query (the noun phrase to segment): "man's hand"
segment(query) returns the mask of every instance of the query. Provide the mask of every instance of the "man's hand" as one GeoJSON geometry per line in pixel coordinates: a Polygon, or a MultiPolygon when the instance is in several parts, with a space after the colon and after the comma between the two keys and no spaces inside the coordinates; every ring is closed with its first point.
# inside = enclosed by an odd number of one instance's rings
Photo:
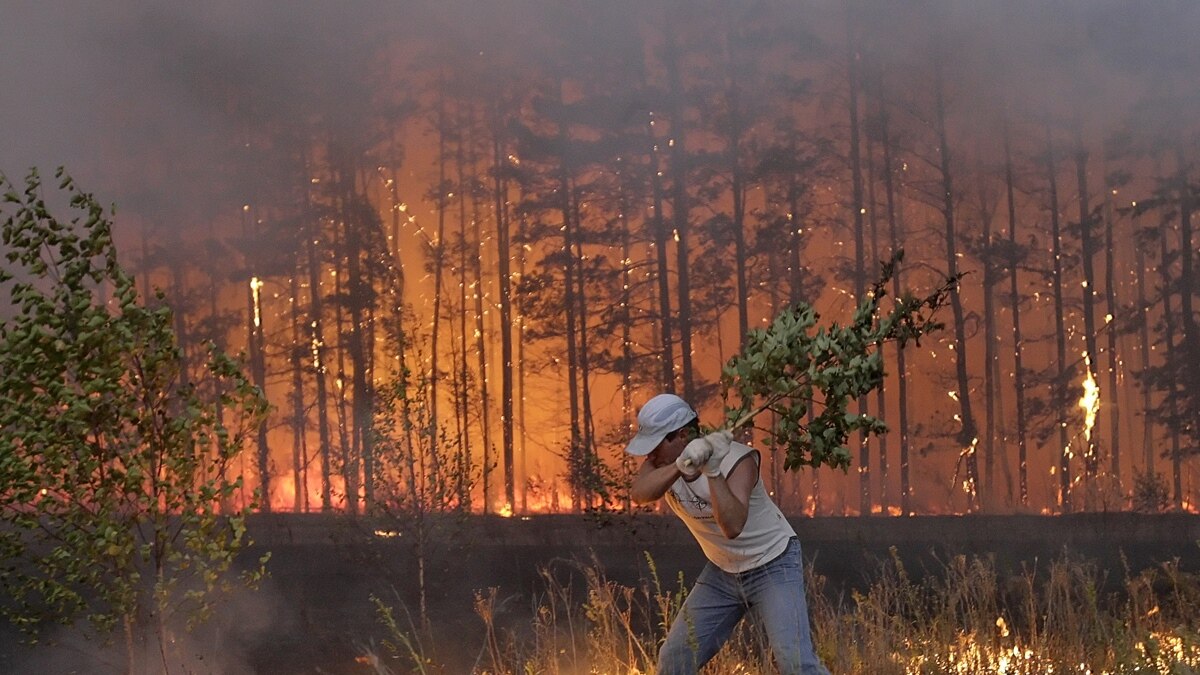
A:
{"type": "Polygon", "coordinates": [[[712,450],[704,465],[704,472],[710,479],[721,475],[721,464],[730,451],[733,438],[732,432],[724,430],[711,433],[699,440],[705,440],[712,450]]]}
{"type": "Polygon", "coordinates": [[[713,449],[706,437],[691,440],[676,460],[675,464],[682,474],[689,479],[699,474],[704,467],[709,458],[713,453],[713,449]]]}

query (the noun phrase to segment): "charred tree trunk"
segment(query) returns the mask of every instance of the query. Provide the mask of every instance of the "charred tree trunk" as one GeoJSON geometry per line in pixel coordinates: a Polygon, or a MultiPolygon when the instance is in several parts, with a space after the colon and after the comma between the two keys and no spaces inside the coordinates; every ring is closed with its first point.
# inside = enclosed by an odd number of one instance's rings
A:
{"type": "MultiPolygon", "coordinates": [[[[468,173],[468,150],[465,139],[459,138],[456,147],[456,175],[459,210],[457,262],[459,295],[458,299],[459,339],[457,347],[458,356],[457,365],[456,401],[459,456],[456,472],[461,509],[469,510],[473,507],[469,475],[469,467],[473,464],[470,429],[470,382],[468,364],[468,288],[471,263],[468,257],[468,223],[467,206],[468,192],[472,190],[468,173]]],[[[458,129],[467,129],[471,123],[468,112],[459,110],[458,129]]]]}
{"type": "Polygon", "coordinates": [[[680,74],[679,53],[672,34],[669,30],[666,36],[665,61],[668,83],[668,95],[671,119],[670,164],[673,176],[672,191],[673,222],[677,244],[676,261],[678,308],[677,316],[680,335],[680,355],[682,364],[683,398],[696,406],[691,341],[692,337],[689,262],[689,250],[690,210],[688,190],[690,163],[686,148],[685,94],[680,74]]]}
{"type": "MultiPolygon", "coordinates": [[[[870,257],[872,261],[882,261],[878,213],[878,203],[876,191],[877,175],[875,164],[875,149],[872,135],[869,133],[865,135],[866,145],[866,156],[867,220],[870,233],[870,257]]],[[[888,515],[890,506],[889,483],[889,460],[888,435],[882,434],[876,438],[878,456],[877,461],[878,471],[879,507],[882,514],[888,515]]],[[[887,395],[884,387],[879,387],[876,391],[876,402],[877,416],[882,419],[887,419],[887,395]]],[[[884,344],[878,343],[877,348],[883,350],[884,344]]]]}
{"type": "MultiPolygon", "coordinates": [[[[965,460],[968,489],[969,508],[978,508],[977,494],[980,489],[980,479],[975,448],[977,441],[977,429],[972,410],[967,365],[967,345],[965,331],[965,316],[960,293],[952,293],[951,298],[955,335],[954,348],[961,423],[961,428],[956,440],[963,448],[961,457],[965,460]]],[[[942,194],[942,208],[945,224],[945,241],[948,277],[958,276],[958,253],[953,184],[946,123],[946,112],[940,63],[935,65],[935,123],[938,140],[942,194]]]]}
{"type": "Polygon", "coordinates": [[[293,437],[292,460],[294,491],[293,508],[295,512],[308,511],[307,471],[307,417],[305,409],[305,396],[303,376],[303,364],[307,351],[303,334],[301,330],[302,316],[300,308],[300,284],[297,269],[290,277],[290,322],[291,336],[290,363],[292,376],[291,381],[290,401],[292,406],[292,417],[293,437]]]}
{"type": "Polygon", "coordinates": [[[1116,288],[1118,281],[1114,262],[1114,250],[1116,246],[1114,227],[1114,216],[1112,200],[1113,191],[1110,186],[1105,195],[1104,225],[1105,275],[1105,300],[1107,315],[1105,324],[1108,362],[1108,381],[1109,395],[1106,404],[1108,411],[1110,438],[1110,471],[1115,487],[1119,488],[1121,484],[1120,464],[1121,460],[1121,430],[1120,417],[1122,396],[1119,392],[1119,378],[1118,337],[1117,332],[1110,323],[1120,310],[1117,303],[1116,288]]]}
{"type": "Polygon", "coordinates": [[[334,272],[335,276],[334,293],[334,312],[335,332],[338,337],[335,351],[337,364],[335,380],[337,425],[339,444],[340,471],[343,478],[343,487],[347,511],[352,515],[357,514],[357,477],[358,471],[355,451],[352,446],[349,433],[350,415],[347,410],[346,363],[347,349],[345,344],[349,330],[346,325],[344,300],[346,293],[344,281],[346,277],[345,263],[344,222],[342,228],[334,227],[333,251],[335,252],[334,272]]]}
{"type": "Polygon", "coordinates": [[[1067,386],[1067,362],[1065,316],[1063,285],[1063,268],[1057,178],[1053,139],[1048,129],[1047,134],[1047,173],[1049,184],[1049,200],[1052,249],[1052,286],[1054,298],[1055,318],[1056,369],[1052,394],[1053,404],[1057,410],[1057,423],[1059,434],[1059,506],[1065,512],[1071,511],[1071,456],[1066,427],[1065,391],[1067,386]]]}
{"type": "Polygon", "coordinates": [[[667,222],[663,214],[665,202],[661,174],[657,139],[654,134],[654,121],[652,112],[647,125],[651,161],[650,174],[652,193],[652,209],[651,220],[654,239],[659,322],[658,329],[660,340],[660,362],[661,368],[660,387],[663,392],[675,393],[675,373],[673,335],[674,315],[671,307],[670,274],[668,251],[669,231],[667,222]]]}
{"type": "Polygon", "coordinates": [[[1019,502],[1021,506],[1028,506],[1028,450],[1026,422],[1024,370],[1022,357],[1023,339],[1021,324],[1021,297],[1018,280],[1018,247],[1014,176],[1008,128],[1006,121],[1004,135],[1006,199],[1008,210],[1008,241],[1011,255],[1008,272],[1010,309],[1012,317],[1012,336],[1016,418],[1016,429],[1018,452],[1018,480],[1019,502]]]}
{"type": "MultiPolygon", "coordinates": [[[[1077,181],[1082,267],[1084,276],[1082,297],[1083,303],[1086,377],[1094,377],[1094,372],[1099,362],[1097,348],[1095,311],[1096,277],[1094,269],[1094,259],[1096,248],[1093,226],[1093,216],[1090,209],[1087,175],[1088,155],[1077,128],[1075,143],[1075,164],[1077,181]]],[[[1089,431],[1084,438],[1087,444],[1084,453],[1085,473],[1094,490],[1099,466],[1098,445],[1095,434],[1089,431]]]]}
{"type": "Polygon", "coordinates": [[[332,510],[332,437],[328,415],[329,403],[326,378],[327,370],[325,363],[325,344],[323,326],[324,309],[321,288],[321,266],[319,253],[317,249],[320,221],[314,217],[311,222],[312,230],[305,239],[305,245],[309,287],[309,337],[312,361],[312,367],[316,388],[315,406],[318,418],[318,435],[321,471],[321,511],[332,510]]]}
{"type": "Polygon", "coordinates": [[[575,297],[577,302],[578,342],[581,430],[579,455],[581,475],[584,481],[584,506],[589,509],[593,508],[600,488],[598,469],[599,460],[595,453],[594,428],[591,405],[591,378],[588,336],[588,309],[586,288],[588,273],[583,246],[583,218],[580,212],[578,199],[573,201],[575,231],[573,249],[569,253],[574,260],[577,268],[575,297]]]}
{"type": "MultiPolygon", "coordinates": [[[[866,289],[864,211],[863,182],[861,172],[859,116],[859,57],[853,35],[852,17],[848,17],[846,50],[848,82],[849,152],[848,158],[851,174],[852,191],[851,206],[853,227],[855,263],[853,283],[855,302],[863,302],[866,289]]],[[[859,449],[860,515],[871,514],[870,456],[869,435],[863,432],[858,440],[859,449]]],[[[866,396],[857,400],[859,414],[869,414],[869,405],[866,396]]]]}
{"type": "Polygon", "coordinates": [[[475,189],[478,161],[475,143],[471,140],[477,127],[472,113],[468,137],[468,161],[471,175],[472,243],[475,252],[470,256],[472,300],[475,322],[474,330],[478,372],[478,387],[480,399],[480,429],[482,449],[483,513],[490,513],[492,508],[492,475],[495,469],[494,450],[491,435],[491,409],[486,342],[485,314],[483,300],[484,291],[483,262],[485,242],[482,229],[482,218],[479,205],[479,191],[475,189]]]}
{"type": "MultiPolygon", "coordinates": [[[[908,415],[908,382],[905,352],[897,343],[896,348],[896,372],[897,384],[899,445],[898,452],[900,488],[900,507],[903,515],[912,514],[912,490],[910,474],[910,431],[908,415]]],[[[877,80],[879,108],[879,128],[883,159],[883,175],[890,245],[893,253],[903,248],[903,236],[900,230],[900,221],[896,191],[892,142],[890,126],[890,116],[884,95],[882,80],[877,80]]],[[[902,270],[898,269],[893,276],[892,290],[894,297],[900,297],[902,290],[902,270]]]]}
{"type": "Polygon", "coordinates": [[[440,361],[439,342],[444,289],[445,262],[447,253],[445,245],[448,202],[447,170],[447,128],[448,124],[443,91],[444,83],[439,83],[436,117],[438,152],[437,156],[438,180],[435,197],[437,226],[436,236],[430,247],[433,260],[433,295],[430,345],[429,398],[430,415],[428,432],[430,451],[430,471],[435,476],[440,470],[439,407],[440,361]]]}
{"type": "Polygon", "coordinates": [[[1168,434],[1170,438],[1169,456],[1172,468],[1172,498],[1174,509],[1182,509],[1182,473],[1181,440],[1178,399],[1178,384],[1175,365],[1178,361],[1176,338],[1176,322],[1173,308],[1172,293],[1173,282],[1170,272],[1169,224],[1164,222],[1160,230],[1160,265],[1159,265],[1164,332],[1164,361],[1168,366],[1165,370],[1165,402],[1168,434]]]}
{"type": "Polygon", "coordinates": [[[558,138],[561,154],[558,175],[558,186],[560,197],[560,211],[563,221],[562,232],[563,300],[566,317],[565,338],[567,354],[569,425],[568,471],[571,479],[573,507],[577,510],[583,507],[584,496],[579,474],[582,458],[582,441],[579,390],[579,371],[580,359],[578,341],[579,323],[576,275],[580,273],[576,268],[575,243],[575,211],[567,152],[569,138],[565,122],[559,121],[558,138]]]}
{"type": "MultiPolygon", "coordinates": [[[[1192,216],[1195,209],[1194,188],[1189,181],[1187,172],[1188,161],[1181,153],[1177,156],[1178,174],[1180,275],[1179,280],[1182,338],[1182,347],[1185,351],[1184,366],[1181,370],[1185,379],[1183,385],[1185,391],[1194,392],[1200,385],[1200,330],[1197,326],[1194,307],[1194,296],[1197,286],[1194,274],[1192,216]]],[[[1200,438],[1200,421],[1196,403],[1191,403],[1186,406],[1181,426],[1192,445],[1200,438]]],[[[1177,502],[1182,506],[1182,484],[1177,488],[1177,502]]],[[[1186,397],[1188,401],[1197,401],[1194,393],[1186,397]]]]}
{"type": "Polygon", "coordinates": [[[511,279],[510,262],[511,254],[510,231],[507,203],[507,184],[503,168],[507,161],[507,155],[500,134],[503,124],[498,119],[493,122],[493,193],[497,232],[498,291],[499,299],[501,351],[501,398],[502,454],[505,502],[510,512],[515,506],[514,444],[513,355],[511,279]]]}
{"type": "Polygon", "coordinates": [[[984,181],[983,170],[979,167],[978,186],[982,230],[981,237],[981,246],[983,254],[983,282],[982,286],[984,306],[983,311],[984,335],[984,397],[985,430],[982,446],[984,463],[983,484],[980,491],[981,504],[986,508],[992,504],[995,497],[995,464],[998,404],[1000,389],[997,379],[997,352],[996,343],[999,335],[996,324],[995,291],[1000,275],[993,259],[994,248],[993,244],[992,223],[994,216],[994,206],[984,181]]]}
{"type": "MultiPolygon", "coordinates": [[[[262,391],[266,392],[265,339],[261,301],[261,289],[264,283],[250,271],[250,265],[246,265],[249,278],[247,284],[247,324],[248,354],[252,381],[262,391]]],[[[264,418],[256,427],[256,467],[258,472],[261,497],[260,509],[265,512],[271,512],[270,495],[270,480],[269,447],[267,435],[267,422],[264,418]]],[[[246,207],[244,211],[246,235],[254,235],[254,217],[246,207]]]]}
{"type": "MultiPolygon", "coordinates": [[[[1140,314],[1139,323],[1139,349],[1141,372],[1148,372],[1151,367],[1150,351],[1151,347],[1150,326],[1150,304],[1147,300],[1146,287],[1146,267],[1147,263],[1144,239],[1139,232],[1135,215],[1133,230],[1138,234],[1136,241],[1136,278],[1137,310],[1140,314]]],[[[1153,476],[1155,464],[1154,453],[1154,429],[1155,417],[1152,412],[1151,388],[1147,382],[1141,385],[1143,418],[1143,470],[1147,476],[1153,476]]]]}

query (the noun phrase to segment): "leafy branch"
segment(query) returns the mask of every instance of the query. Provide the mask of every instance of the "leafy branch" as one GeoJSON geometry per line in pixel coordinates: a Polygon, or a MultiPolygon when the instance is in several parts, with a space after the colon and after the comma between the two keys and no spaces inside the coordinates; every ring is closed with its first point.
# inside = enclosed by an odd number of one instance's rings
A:
{"type": "Polygon", "coordinates": [[[885,423],[877,417],[847,411],[848,403],[882,387],[885,372],[882,345],[895,342],[900,348],[944,327],[934,316],[958,287],[962,274],[946,278],[942,284],[922,297],[905,292],[887,311],[881,306],[903,255],[902,249],[881,265],[880,275],[859,303],[849,325],[817,326],[820,316],[808,303],[798,302],[780,312],[768,328],[751,330],[742,352],[729,360],[722,374],[728,426],[732,431],[750,425],[761,413],[772,412],[776,418],[773,426],[765,429],[772,445],[786,448],[785,468],[827,465],[847,470],[852,457],[845,445],[847,437],[855,431],[878,435],[888,431],[885,423]],[[741,405],[729,406],[731,392],[741,405]]]}

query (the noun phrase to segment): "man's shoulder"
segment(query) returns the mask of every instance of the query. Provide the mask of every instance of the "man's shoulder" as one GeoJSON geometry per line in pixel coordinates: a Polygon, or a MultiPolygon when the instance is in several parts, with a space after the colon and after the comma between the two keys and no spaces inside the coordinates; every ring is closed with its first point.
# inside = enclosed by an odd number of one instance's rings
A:
{"type": "Polygon", "coordinates": [[[748,457],[753,458],[756,462],[760,462],[760,452],[751,446],[735,441],[731,443],[729,455],[725,461],[730,469],[739,462],[748,457]]]}

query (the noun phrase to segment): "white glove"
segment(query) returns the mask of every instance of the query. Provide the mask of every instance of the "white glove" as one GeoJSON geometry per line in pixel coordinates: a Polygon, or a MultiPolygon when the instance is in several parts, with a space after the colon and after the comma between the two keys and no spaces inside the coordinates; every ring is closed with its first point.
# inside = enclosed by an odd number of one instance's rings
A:
{"type": "Polygon", "coordinates": [[[708,434],[703,438],[708,444],[713,449],[704,466],[704,472],[708,477],[713,478],[721,475],[721,464],[730,451],[733,438],[732,431],[722,430],[708,434]]]}
{"type": "Polygon", "coordinates": [[[691,440],[676,460],[675,465],[685,477],[691,478],[699,474],[713,451],[706,437],[691,440]]]}

